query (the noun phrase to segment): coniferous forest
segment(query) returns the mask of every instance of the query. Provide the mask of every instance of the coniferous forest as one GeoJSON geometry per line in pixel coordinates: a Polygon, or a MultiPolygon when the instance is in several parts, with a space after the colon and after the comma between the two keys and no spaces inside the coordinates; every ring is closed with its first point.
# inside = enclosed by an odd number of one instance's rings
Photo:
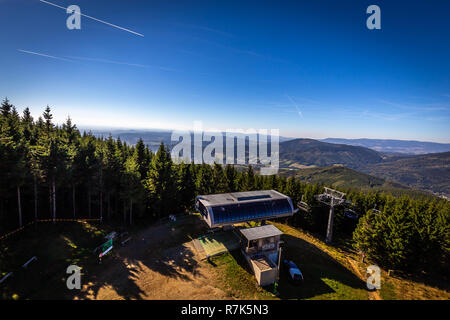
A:
{"type": "MultiPolygon", "coordinates": [[[[203,194],[264,189],[275,189],[291,197],[295,204],[302,199],[313,208],[308,212],[299,211],[288,223],[321,236],[325,233],[328,215],[328,208],[320,206],[314,196],[322,192],[323,185],[302,183],[293,177],[256,175],[251,166],[240,170],[233,166],[180,164],[173,163],[168,149],[162,143],[155,154],[140,139],[135,146],[110,137],[96,137],[90,133],[81,133],[69,117],[61,127],[53,123],[51,110],[48,106],[38,119],[34,119],[27,107],[21,115],[6,98],[1,104],[0,127],[0,235],[39,219],[84,218],[97,218],[103,223],[115,222],[129,225],[141,221],[152,222],[169,215],[193,211],[195,195],[203,194]]],[[[364,192],[357,190],[341,190],[347,193],[347,198],[355,204],[354,210],[359,213],[359,220],[348,219],[341,210],[337,210],[335,221],[335,238],[351,242],[352,246],[383,267],[404,270],[422,270],[437,271],[448,270],[450,249],[450,205],[448,201],[430,197],[414,198],[407,195],[397,197],[385,192],[364,192]]]]}

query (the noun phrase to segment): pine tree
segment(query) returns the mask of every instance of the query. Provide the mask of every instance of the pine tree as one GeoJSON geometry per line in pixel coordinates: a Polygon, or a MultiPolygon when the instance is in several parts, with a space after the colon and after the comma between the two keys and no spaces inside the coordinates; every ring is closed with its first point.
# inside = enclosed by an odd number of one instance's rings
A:
{"type": "Polygon", "coordinates": [[[246,175],[245,172],[239,172],[237,173],[236,182],[236,191],[242,192],[247,191],[246,179],[246,175]]]}
{"type": "Polygon", "coordinates": [[[134,151],[136,154],[136,158],[138,166],[138,169],[140,173],[142,179],[146,179],[149,168],[149,159],[147,151],[146,153],[146,148],[144,144],[142,139],[140,138],[137,143],[134,151]]]}
{"type": "Polygon", "coordinates": [[[295,205],[301,200],[300,192],[299,191],[299,187],[295,178],[296,177],[291,176],[287,181],[285,190],[284,190],[286,195],[290,197],[295,205]]]}
{"type": "Polygon", "coordinates": [[[174,209],[174,199],[176,199],[175,191],[176,191],[174,170],[172,160],[169,152],[162,142],[155,156],[154,156],[149,170],[146,187],[148,191],[150,209],[155,217],[162,217],[171,214],[174,209]]]}
{"type": "Polygon", "coordinates": [[[57,185],[60,181],[62,176],[64,176],[66,168],[68,157],[67,146],[63,145],[60,140],[55,137],[50,137],[48,140],[47,138],[43,147],[43,151],[41,161],[42,161],[41,166],[43,169],[44,175],[49,187],[50,193],[50,206],[52,209],[52,217],[55,222],[57,209],[56,208],[56,195],[57,185]]]}
{"type": "Polygon", "coordinates": [[[64,124],[63,123],[62,129],[64,132],[64,136],[67,141],[67,142],[69,145],[74,144],[79,135],[76,125],[72,124],[72,120],[71,120],[70,116],[69,116],[64,124]]]}
{"type": "Polygon", "coordinates": [[[139,167],[136,156],[128,158],[125,162],[124,168],[125,170],[122,176],[122,196],[125,205],[128,201],[129,207],[129,219],[130,224],[133,224],[133,211],[135,206],[143,199],[144,195],[144,191],[143,187],[141,183],[141,177],[139,171],[139,167]]]}
{"type": "Polygon", "coordinates": [[[105,155],[104,182],[106,191],[107,213],[108,219],[112,218],[111,217],[111,195],[119,193],[120,187],[121,174],[124,170],[121,161],[121,154],[113,140],[111,134],[106,141],[105,155]]]}
{"type": "Polygon", "coordinates": [[[31,115],[29,108],[28,107],[24,109],[22,119],[23,134],[25,141],[31,144],[35,144],[37,142],[34,140],[32,140],[33,135],[32,137],[33,131],[32,133],[33,122],[33,118],[31,115]]]}
{"type": "Polygon", "coordinates": [[[213,185],[212,192],[215,193],[225,193],[227,190],[227,186],[225,174],[223,169],[221,165],[216,163],[214,163],[213,170],[212,181],[213,185]]]}
{"type": "Polygon", "coordinates": [[[47,136],[50,136],[50,134],[54,126],[52,122],[53,116],[51,113],[51,110],[48,104],[43,114],[43,117],[45,121],[45,128],[47,136]]]}
{"type": "Polygon", "coordinates": [[[178,167],[178,172],[176,186],[177,184],[177,191],[179,206],[181,210],[186,211],[192,210],[194,206],[195,192],[196,189],[192,170],[192,164],[186,164],[182,162],[178,167]]]}
{"type": "Polygon", "coordinates": [[[196,177],[196,189],[198,194],[203,195],[210,194],[214,193],[214,189],[213,172],[210,165],[206,164],[203,164],[199,165],[196,177]]]}
{"type": "Polygon", "coordinates": [[[2,102],[1,106],[0,107],[0,112],[3,117],[3,118],[7,118],[9,115],[13,106],[10,104],[8,99],[6,97],[2,102]]]}
{"type": "Polygon", "coordinates": [[[36,224],[38,217],[38,186],[44,179],[43,161],[42,161],[44,154],[45,150],[43,146],[37,145],[30,146],[28,157],[28,164],[30,172],[32,176],[33,184],[33,190],[34,220],[36,224]]]}
{"type": "Polygon", "coordinates": [[[255,190],[255,175],[252,166],[250,166],[252,165],[248,166],[247,173],[246,171],[245,178],[244,187],[246,191],[251,191],[255,190]]]}
{"type": "Polygon", "coordinates": [[[227,187],[226,192],[233,192],[237,191],[236,182],[237,174],[236,170],[232,165],[228,164],[227,164],[225,169],[225,173],[226,183],[227,187]]]}

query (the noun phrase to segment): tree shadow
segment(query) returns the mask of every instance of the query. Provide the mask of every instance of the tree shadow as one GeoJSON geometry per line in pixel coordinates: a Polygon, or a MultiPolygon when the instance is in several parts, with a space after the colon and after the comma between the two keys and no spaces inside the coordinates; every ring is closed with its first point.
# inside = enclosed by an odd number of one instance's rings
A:
{"type": "MultiPolygon", "coordinates": [[[[104,261],[103,265],[98,264],[97,254],[92,253],[95,247],[105,241],[103,235],[111,230],[102,230],[93,225],[72,222],[57,224],[42,224],[35,228],[24,231],[14,243],[2,243],[2,245],[11,245],[11,253],[5,258],[9,261],[8,266],[14,273],[3,288],[6,293],[5,299],[11,299],[15,294],[20,299],[32,299],[36,300],[85,298],[96,295],[103,283],[95,283],[96,275],[101,275],[103,270],[114,260],[114,256],[108,256],[104,261]],[[71,265],[75,265],[81,268],[81,285],[92,282],[92,288],[87,292],[77,289],[69,290],[66,281],[73,273],[67,273],[67,268],[71,265]],[[34,255],[38,259],[30,263],[27,268],[23,268],[22,264],[34,255]]],[[[138,287],[132,284],[133,270],[129,270],[123,264],[118,263],[117,268],[121,268],[125,277],[128,281],[127,287],[131,289],[123,296],[127,298],[135,298],[141,293],[138,287]]],[[[116,290],[120,291],[120,287],[116,286],[116,290]]]]}
{"type": "MultiPolygon", "coordinates": [[[[343,266],[331,256],[314,245],[303,240],[289,235],[283,234],[282,239],[285,243],[282,253],[282,260],[286,259],[294,261],[304,275],[305,280],[302,284],[298,285],[293,284],[290,280],[287,268],[281,263],[279,284],[277,290],[281,299],[307,299],[316,297],[325,294],[337,293],[335,289],[324,281],[326,278],[330,283],[337,282],[354,289],[361,289],[366,290],[366,284],[349,270],[343,266]]],[[[234,250],[229,252],[241,268],[253,276],[253,272],[250,267],[241,250],[234,250]]],[[[274,288],[273,285],[262,287],[266,291],[272,293],[274,288]]]]}
{"type": "Polygon", "coordinates": [[[84,274],[83,284],[88,281],[88,287],[83,291],[73,290],[73,295],[69,298],[86,299],[97,299],[101,288],[110,286],[117,294],[119,296],[126,300],[135,299],[141,299],[145,292],[136,284],[137,276],[141,268],[135,265],[131,266],[123,262],[122,260],[115,257],[110,257],[102,262],[102,264],[95,267],[91,267],[88,274],[84,274]],[[112,266],[114,264],[114,273],[104,278],[102,273],[104,269],[102,268],[108,268],[112,266]]]}
{"type": "Polygon", "coordinates": [[[193,226],[181,226],[175,229],[165,224],[155,225],[131,235],[133,239],[122,248],[120,241],[115,241],[113,250],[102,259],[102,265],[98,260],[98,253],[92,253],[96,247],[105,242],[104,234],[119,229],[106,226],[84,225],[80,223],[72,223],[64,225],[46,225],[35,230],[27,231],[21,234],[19,239],[12,239],[10,243],[3,242],[2,246],[16,246],[1,256],[9,263],[0,263],[4,270],[13,271],[14,275],[2,284],[2,299],[12,299],[15,294],[21,299],[97,299],[102,288],[115,291],[118,297],[125,299],[145,299],[146,293],[140,288],[138,281],[140,274],[147,268],[164,276],[187,281],[191,280],[190,276],[199,276],[198,265],[194,252],[190,248],[179,244],[190,241],[189,234],[194,236],[201,230],[193,226]],[[81,283],[82,289],[68,289],[66,283],[67,278],[72,274],[66,274],[66,269],[71,263],[81,267],[81,283]],[[25,270],[21,265],[34,255],[38,256],[38,260],[31,263],[25,270]]]}
{"type": "Polygon", "coordinates": [[[133,238],[126,246],[116,248],[112,256],[106,257],[101,265],[90,265],[89,273],[84,281],[90,284],[87,290],[75,292],[70,298],[84,299],[97,298],[102,287],[109,287],[124,299],[145,299],[147,295],[139,286],[137,282],[143,272],[152,271],[164,277],[185,281],[192,281],[192,277],[202,277],[198,270],[199,264],[195,254],[194,249],[184,244],[203,230],[189,222],[176,228],[169,224],[156,224],[132,236],[133,238]]]}
{"type": "Polygon", "coordinates": [[[306,299],[329,293],[334,293],[337,291],[323,280],[327,279],[329,283],[337,282],[349,288],[366,290],[366,283],[341,264],[330,255],[312,244],[302,239],[285,234],[283,237],[285,244],[283,251],[282,259],[292,260],[299,268],[303,274],[304,278],[304,282],[300,285],[295,285],[290,282],[289,276],[287,268],[282,265],[280,272],[279,295],[281,299],[306,299]]]}
{"type": "MultiPolygon", "coordinates": [[[[31,253],[38,256],[38,260],[32,263],[28,269],[16,272],[13,278],[6,280],[9,299],[14,292],[24,299],[95,299],[102,296],[101,290],[105,288],[115,292],[112,296],[127,299],[147,299],[147,294],[140,286],[139,280],[143,273],[150,271],[169,279],[177,279],[181,281],[192,281],[194,277],[204,277],[199,269],[199,260],[194,248],[183,244],[205,233],[207,229],[195,219],[177,227],[161,224],[152,226],[130,235],[133,239],[122,248],[120,242],[114,243],[114,249],[103,260],[100,265],[93,249],[104,241],[104,233],[98,233],[100,229],[110,232],[106,226],[97,227],[90,225],[90,228],[81,224],[73,225],[66,230],[64,228],[48,229],[48,236],[41,234],[47,230],[40,231],[33,235],[41,243],[21,244],[24,252],[20,254],[20,262],[31,253]],[[71,263],[82,267],[82,290],[69,290],[66,285],[66,280],[70,275],[66,273],[66,269],[71,263]]],[[[287,235],[282,235],[285,242],[282,259],[294,260],[306,277],[304,285],[297,287],[289,283],[287,271],[282,268],[278,290],[282,299],[304,299],[327,293],[336,292],[323,279],[332,279],[352,288],[365,289],[365,283],[323,251],[303,240],[287,235]]],[[[230,253],[240,266],[249,273],[253,273],[240,250],[231,250],[230,253]]],[[[272,287],[265,290],[271,291],[272,287]]]]}
{"type": "Polygon", "coordinates": [[[170,277],[187,281],[192,279],[186,274],[191,274],[194,276],[200,275],[197,271],[199,264],[195,258],[195,254],[191,248],[186,247],[182,246],[176,246],[166,250],[163,252],[162,256],[158,256],[154,257],[156,259],[154,264],[150,260],[146,265],[146,266],[162,275],[170,277]]]}

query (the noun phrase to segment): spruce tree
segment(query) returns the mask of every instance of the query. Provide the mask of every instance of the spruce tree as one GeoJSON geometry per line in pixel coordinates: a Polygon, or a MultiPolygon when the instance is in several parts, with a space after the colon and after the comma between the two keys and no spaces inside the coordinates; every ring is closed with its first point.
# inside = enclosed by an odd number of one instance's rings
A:
{"type": "Polygon", "coordinates": [[[150,209],[153,215],[154,216],[159,218],[173,213],[174,207],[174,199],[176,199],[176,194],[175,178],[172,160],[169,152],[165,147],[162,142],[156,154],[153,158],[149,171],[146,186],[148,192],[150,209]]]}
{"type": "Polygon", "coordinates": [[[193,176],[192,167],[193,165],[182,162],[178,167],[177,182],[176,184],[177,186],[178,204],[181,210],[186,212],[193,209],[194,205],[195,193],[196,187],[195,189],[195,184],[193,176]]]}

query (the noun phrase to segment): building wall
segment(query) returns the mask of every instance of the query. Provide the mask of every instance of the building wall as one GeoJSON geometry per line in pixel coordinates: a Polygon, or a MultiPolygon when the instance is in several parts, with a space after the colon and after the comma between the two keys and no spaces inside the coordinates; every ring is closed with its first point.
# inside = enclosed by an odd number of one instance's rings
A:
{"type": "Polygon", "coordinates": [[[272,284],[276,281],[277,273],[277,268],[272,268],[274,269],[266,270],[261,272],[259,281],[258,282],[260,286],[266,286],[272,284]]]}
{"type": "Polygon", "coordinates": [[[246,254],[244,250],[241,250],[248,263],[250,267],[253,272],[258,284],[261,286],[265,286],[275,283],[278,273],[278,267],[276,263],[269,258],[268,254],[277,254],[277,251],[269,251],[264,253],[267,259],[273,263],[274,267],[269,269],[261,270],[256,263],[251,257],[250,255],[246,254]]]}

